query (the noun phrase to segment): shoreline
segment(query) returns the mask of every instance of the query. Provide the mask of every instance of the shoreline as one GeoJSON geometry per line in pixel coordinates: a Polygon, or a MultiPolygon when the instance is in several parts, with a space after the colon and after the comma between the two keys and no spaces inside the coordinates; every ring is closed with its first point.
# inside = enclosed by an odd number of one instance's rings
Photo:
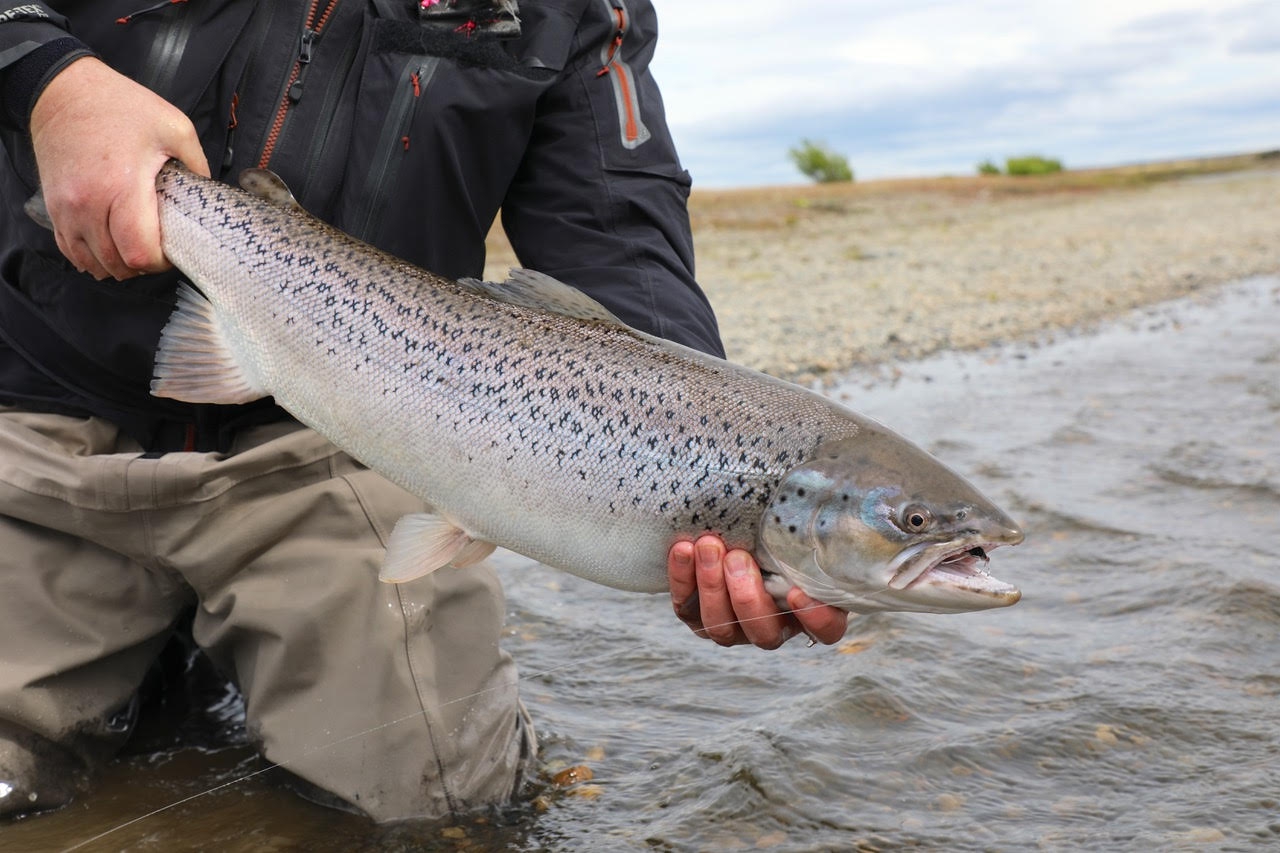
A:
{"type": "Polygon", "coordinates": [[[919,388],[968,382],[973,374],[1004,371],[1018,372],[1048,357],[1057,368],[1073,364],[1075,357],[1102,350],[1155,341],[1172,330],[1180,334],[1220,322],[1222,316],[1241,316],[1241,305],[1251,302],[1255,311],[1280,308],[1280,274],[1265,273],[1207,286],[1183,295],[1137,306],[1086,324],[1048,329],[1029,338],[992,344],[971,349],[940,349],[918,359],[873,363],[836,377],[819,390],[846,404],[870,391],[897,389],[907,384],[919,388]]]}
{"type": "MultiPolygon", "coordinates": [[[[839,381],[858,368],[920,359],[945,350],[969,351],[1002,344],[1031,342],[1055,330],[1078,331],[1136,308],[1192,294],[1247,277],[1280,272],[1280,169],[1256,169],[1117,187],[1059,186],[969,179],[695,192],[690,200],[699,281],[716,311],[729,359],[786,379],[814,386],[839,381]]],[[[515,259],[503,242],[492,246],[488,275],[501,274],[515,259]]]]}

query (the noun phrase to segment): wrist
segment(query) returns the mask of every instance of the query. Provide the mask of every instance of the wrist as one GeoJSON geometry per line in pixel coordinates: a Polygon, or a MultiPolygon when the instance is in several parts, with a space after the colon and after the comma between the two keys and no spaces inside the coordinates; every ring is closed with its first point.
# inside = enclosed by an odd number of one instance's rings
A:
{"type": "Polygon", "coordinates": [[[87,45],[73,37],[67,36],[44,44],[6,68],[0,78],[0,120],[24,131],[30,130],[31,117],[36,104],[52,80],[74,62],[87,56],[96,56],[87,45]]]}

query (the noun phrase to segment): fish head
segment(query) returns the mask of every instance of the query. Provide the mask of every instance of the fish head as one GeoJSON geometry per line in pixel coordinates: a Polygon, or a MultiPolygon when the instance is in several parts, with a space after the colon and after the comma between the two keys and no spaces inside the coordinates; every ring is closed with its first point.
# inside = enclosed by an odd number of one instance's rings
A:
{"type": "Polygon", "coordinates": [[[756,555],[762,569],[780,576],[788,586],[797,586],[814,599],[852,612],[905,611],[949,613],[1010,606],[1022,597],[1018,588],[990,576],[985,569],[990,551],[1002,545],[1015,545],[1025,538],[1016,523],[968,482],[923,450],[883,426],[870,422],[854,436],[821,444],[810,459],[787,472],[776,488],[759,526],[756,555]]]}

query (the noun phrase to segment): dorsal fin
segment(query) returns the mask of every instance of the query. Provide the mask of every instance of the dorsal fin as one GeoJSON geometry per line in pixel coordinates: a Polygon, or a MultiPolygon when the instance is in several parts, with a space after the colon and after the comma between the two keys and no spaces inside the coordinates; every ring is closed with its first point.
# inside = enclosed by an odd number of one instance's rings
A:
{"type": "Polygon", "coordinates": [[[252,168],[243,170],[239,177],[239,184],[244,190],[269,202],[287,208],[301,209],[301,205],[297,201],[283,180],[273,172],[265,169],[252,168]]]}
{"type": "Polygon", "coordinates": [[[627,325],[601,304],[581,291],[554,278],[539,272],[525,269],[512,269],[507,280],[499,283],[482,281],[472,278],[460,279],[458,283],[473,291],[510,304],[544,310],[583,320],[593,320],[621,326],[627,325]]]}

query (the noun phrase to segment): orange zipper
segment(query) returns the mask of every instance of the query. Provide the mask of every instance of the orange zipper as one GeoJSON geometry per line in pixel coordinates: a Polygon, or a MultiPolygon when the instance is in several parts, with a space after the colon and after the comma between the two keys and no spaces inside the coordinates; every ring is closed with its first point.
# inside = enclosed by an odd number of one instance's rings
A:
{"type": "Polygon", "coordinates": [[[331,16],[339,0],[329,0],[321,13],[319,9],[321,0],[312,0],[303,34],[300,38],[298,55],[295,61],[283,95],[269,131],[258,166],[261,170],[267,168],[284,125],[288,110],[301,98],[301,79],[307,66],[311,61],[313,47],[331,16]]]}
{"type": "Polygon", "coordinates": [[[634,144],[638,141],[640,136],[635,111],[635,103],[628,74],[619,61],[615,58],[623,42],[627,28],[626,9],[615,6],[613,10],[617,21],[617,27],[602,68],[597,72],[597,76],[604,76],[612,71],[620,89],[623,112],[623,136],[626,142],[634,144]]]}

